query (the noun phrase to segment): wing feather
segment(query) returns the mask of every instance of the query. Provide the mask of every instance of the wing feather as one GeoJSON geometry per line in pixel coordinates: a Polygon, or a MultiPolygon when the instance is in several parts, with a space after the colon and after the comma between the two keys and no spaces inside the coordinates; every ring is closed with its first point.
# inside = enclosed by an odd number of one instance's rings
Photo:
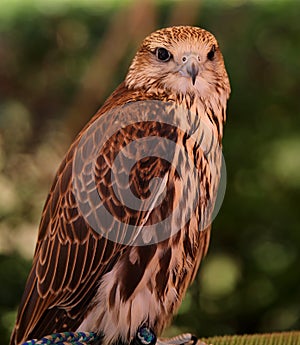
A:
{"type": "MultiPolygon", "coordinates": [[[[115,92],[116,98],[112,95],[92,120],[82,131],[69,150],[58,171],[45,205],[39,230],[33,265],[26,284],[26,288],[19,309],[16,324],[11,340],[11,344],[17,344],[31,338],[38,338],[43,336],[45,332],[50,333],[65,329],[76,330],[83,318],[96,291],[97,283],[103,274],[111,269],[115,259],[124,250],[122,246],[106,239],[91,229],[81,214],[72,191],[72,162],[75,149],[86,130],[102,113],[113,107],[138,99],[138,93],[128,92],[123,83],[115,92]]],[[[103,155],[99,155],[95,172],[98,190],[113,214],[126,222],[134,224],[146,214],[124,210],[117,199],[111,197],[111,184],[109,178],[109,165],[115,156],[114,151],[107,146],[103,155]]],[[[123,132],[124,142],[130,142],[130,133],[123,132]]],[[[146,99],[146,95],[140,95],[139,99],[146,99]]],[[[117,144],[121,142],[119,138],[114,138],[117,144]]],[[[154,174],[148,174],[150,180],[154,174]]],[[[124,231],[120,236],[124,236],[124,231]]]]}

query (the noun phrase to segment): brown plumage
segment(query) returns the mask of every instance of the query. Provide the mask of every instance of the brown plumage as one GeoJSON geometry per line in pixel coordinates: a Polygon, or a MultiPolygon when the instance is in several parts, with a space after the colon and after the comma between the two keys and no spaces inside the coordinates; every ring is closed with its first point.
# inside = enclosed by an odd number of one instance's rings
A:
{"type": "MultiPolygon", "coordinates": [[[[200,188],[205,197],[201,199],[187,223],[174,235],[160,242],[145,246],[128,245],[109,240],[93,229],[80,208],[74,190],[73,178],[75,153],[79,153],[85,169],[87,164],[82,138],[89,135],[89,130],[104,113],[133,102],[152,100],[161,101],[166,105],[166,113],[170,113],[179,106],[186,110],[186,116],[192,116],[192,123],[201,136],[201,129],[196,126],[198,118],[210,129],[216,145],[221,145],[227,100],[231,91],[222,56],[215,38],[208,32],[197,27],[180,26],[155,31],[144,40],[131,65],[125,80],[113,93],[74,141],[59,168],[44,208],[32,267],[21,302],[11,341],[14,345],[55,332],[81,330],[102,333],[104,344],[111,344],[119,340],[130,343],[140,325],[145,324],[159,335],[178,308],[187,288],[194,278],[201,260],[208,248],[210,229],[210,223],[204,229],[200,229],[204,221],[205,207],[214,201],[219,179],[221,154],[214,154],[215,174],[201,147],[197,146],[191,138],[175,126],[157,121],[137,122],[126,127],[113,135],[99,150],[94,169],[95,187],[103,201],[103,205],[113,216],[124,224],[123,235],[127,224],[143,227],[164,220],[178,203],[188,204],[190,200],[178,200],[180,179],[173,165],[162,158],[154,157],[143,158],[136,163],[130,173],[131,189],[141,200],[149,195],[150,182],[155,176],[164,180],[166,193],[160,205],[149,210],[134,210],[124,205],[115,197],[110,173],[111,167],[118,152],[130,142],[148,136],[165,138],[184,148],[197,167],[200,186],[191,186],[191,188],[200,188]]],[[[98,205],[91,210],[102,226],[109,232],[114,224],[106,224],[107,219],[97,218],[98,205]]],[[[175,166],[180,164],[180,158],[174,156],[175,166]]]]}

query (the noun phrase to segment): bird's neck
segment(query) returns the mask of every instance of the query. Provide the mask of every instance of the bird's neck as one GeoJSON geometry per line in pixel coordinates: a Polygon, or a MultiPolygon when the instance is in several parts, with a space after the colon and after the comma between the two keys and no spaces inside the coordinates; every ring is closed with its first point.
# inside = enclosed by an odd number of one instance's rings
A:
{"type": "Polygon", "coordinates": [[[135,101],[152,100],[159,100],[165,102],[175,102],[177,105],[182,106],[197,116],[208,126],[212,128],[218,138],[220,143],[223,135],[223,127],[225,120],[227,96],[223,92],[218,93],[218,97],[214,96],[214,92],[210,97],[202,97],[195,93],[174,93],[174,92],[158,88],[138,89],[131,89],[126,86],[124,81],[111,95],[100,110],[100,113],[110,110],[112,104],[115,106],[121,106],[127,103],[135,101]]]}
{"type": "Polygon", "coordinates": [[[197,93],[179,93],[169,92],[165,90],[156,89],[154,90],[148,89],[145,94],[149,95],[149,99],[161,100],[165,102],[175,102],[178,106],[182,106],[195,115],[195,118],[200,117],[200,120],[204,122],[207,127],[211,128],[214,133],[218,139],[220,144],[223,136],[223,127],[226,120],[226,114],[227,98],[226,93],[221,90],[217,93],[211,93],[211,95],[207,95],[204,97],[197,93]]]}

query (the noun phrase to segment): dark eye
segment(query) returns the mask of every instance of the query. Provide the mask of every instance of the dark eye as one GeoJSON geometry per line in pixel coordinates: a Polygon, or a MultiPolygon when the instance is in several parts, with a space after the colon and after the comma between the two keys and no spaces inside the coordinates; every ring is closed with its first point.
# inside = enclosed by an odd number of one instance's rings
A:
{"type": "Polygon", "coordinates": [[[171,54],[167,49],[163,48],[157,48],[156,51],[156,55],[159,60],[165,62],[169,61],[172,55],[171,54]]]}
{"type": "Polygon", "coordinates": [[[211,61],[213,60],[215,55],[216,49],[215,45],[213,45],[211,49],[207,55],[207,58],[211,61]]]}

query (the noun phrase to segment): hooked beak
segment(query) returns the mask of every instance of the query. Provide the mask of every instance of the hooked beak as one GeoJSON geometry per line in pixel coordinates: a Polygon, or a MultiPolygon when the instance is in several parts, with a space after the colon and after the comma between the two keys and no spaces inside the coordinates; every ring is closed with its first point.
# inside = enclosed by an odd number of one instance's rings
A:
{"type": "Polygon", "coordinates": [[[180,71],[181,75],[186,77],[190,77],[192,80],[192,84],[195,85],[196,79],[199,73],[199,65],[197,59],[192,55],[188,57],[188,59],[181,68],[180,71]]]}
{"type": "Polygon", "coordinates": [[[195,85],[196,77],[197,77],[199,72],[199,68],[197,64],[193,61],[187,65],[186,70],[188,74],[192,79],[192,84],[195,85]]]}

